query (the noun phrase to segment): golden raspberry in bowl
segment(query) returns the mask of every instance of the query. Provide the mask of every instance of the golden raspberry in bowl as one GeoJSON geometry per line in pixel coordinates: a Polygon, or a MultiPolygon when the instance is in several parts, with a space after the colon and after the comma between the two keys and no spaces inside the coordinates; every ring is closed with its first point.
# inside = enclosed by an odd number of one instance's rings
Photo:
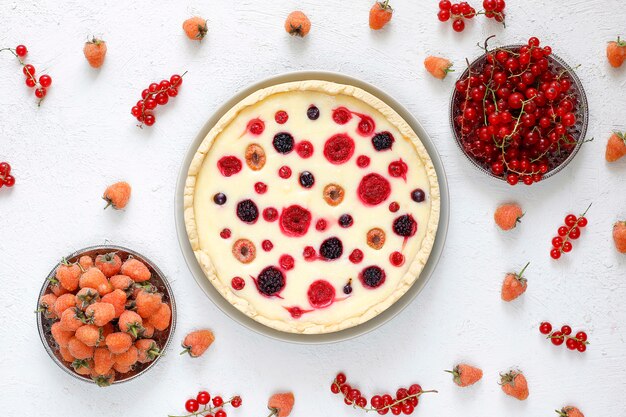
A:
{"type": "Polygon", "coordinates": [[[174,332],[176,320],[176,310],[172,291],[162,272],[148,259],[136,252],[119,246],[103,245],[82,249],[62,259],[48,275],[40,292],[36,310],[39,333],[43,344],[50,357],[66,372],[79,379],[105,386],[131,380],[144,373],[156,363],[167,346],[174,332]]]}

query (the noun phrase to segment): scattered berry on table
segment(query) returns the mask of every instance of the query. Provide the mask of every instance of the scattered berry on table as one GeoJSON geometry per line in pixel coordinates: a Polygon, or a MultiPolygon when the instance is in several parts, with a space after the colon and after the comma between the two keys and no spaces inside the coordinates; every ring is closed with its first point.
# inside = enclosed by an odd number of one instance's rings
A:
{"type": "Polygon", "coordinates": [[[189,18],[184,21],[182,27],[186,35],[189,39],[194,40],[201,41],[206,35],[208,31],[206,19],[198,16],[193,17],[189,18]]]}
{"type": "Polygon", "coordinates": [[[103,64],[106,56],[107,50],[107,45],[104,40],[93,37],[91,40],[85,43],[83,50],[84,55],[89,64],[93,68],[100,68],[103,64]]]}
{"type": "Polygon", "coordinates": [[[445,371],[452,374],[454,383],[461,387],[466,387],[474,384],[480,380],[483,375],[483,371],[479,368],[466,364],[458,364],[451,370],[445,371]]]}
{"type": "Polygon", "coordinates": [[[111,206],[115,209],[120,210],[126,207],[130,198],[131,194],[131,186],[126,182],[117,182],[107,187],[102,197],[107,203],[105,209],[111,206]]]}
{"type": "Polygon", "coordinates": [[[427,71],[434,77],[442,80],[446,77],[448,73],[455,71],[451,68],[453,64],[451,61],[445,58],[433,56],[429,56],[424,60],[424,65],[427,71]]]}
{"type": "Polygon", "coordinates": [[[379,30],[383,28],[392,19],[393,15],[393,10],[389,4],[389,0],[385,0],[383,1],[378,1],[371,7],[369,15],[369,25],[372,30],[379,30]]]}
{"type": "Polygon", "coordinates": [[[528,262],[521,271],[520,273],[510,273],[506,274],[503,284],[502,283],[501,296],[502,300],[509,302],[517,298],[525,292],[527,288],[527,279],[523,275],[530,262],[528,262]]]}
{"type": "Polygon", "coordinates": [[[617,221],[613,227],[613,233],[612,233],[615,245],[618,252],[622,253],[626,253],[626,221],[617,221]]]}
{"type": "Polygon", "coordinates": [[[614,132],[610,137],[606,145],[605,158],[607,162],[614,162],[622,158],[626,153],[626,138],[625,133],[621,132],[614,132]]]}
{"type": "Polygon", "coordinates": [[[611,66],[616,68],[621,66],[626,59],[626,41],[622,41],[619,36],[616,41],[612,41],[608,43],[606,52],[608,60],[611,66]]]}
{"type": "Polygon", "coordinates": [[[197,358],[204,354],[204,353],[214,341],[215,339],[212,331],[207,329],[198,330],[188,333],[185,337],[182,343],[183,351],[181,354],[187,353],[193,358],[197,358]]]}
{"type": "Polygon", "coordinates": [[[521,401],[526,400],[529,395],[529,391],[527,381],[525,377],[521,372],[517,371],[511,371],[504,374],[500,374],[501,378],[500,384],[502,389],[504,393],[517,399],[521,401]]]}
{"type": "Polygon", "coordinates": [[[301,11],[292,11],[288,16],[285,22],[284,27],[287,33],[293,36],[301,37],[305,37],[309,32],[311,28],[311,23],[308,17],[301,11]]]}
{"type": "MultiPolygon", "coordinates": [[[[39,99],[38,104],[39,106],[47,93],[47,88],[51,87],[52,79],[48,74],[41,75],[38,82],[36,76],[36,70],[34,66],[30,64],[25,64],[23,58],[29,53],[25,45],[19,45],[15,48],[1,48],[0,52],[5,51],[11,52],[15,56],[22,67],[22,71],[25,77],[25,82],[27,86],[34,89],[34,94],[39,99]]],[[[4,180],[4,185],[1,181],[0,186],[5,185],[9,186],[4,180]]],[[[10,179],[9,183],[11,183],[10,179]]]]}
{"type": "Polygon", "coordinates": [[[555,346],[559,346],[563,344],[570,350],[577,350],[580,352],[585,352],[589,343],[587,334],[583,331],[579,331],[574,335],[572,335],[572,328],[568,324],[564,325],[558,330],[553,332],[551,323],[547,322],[542,322],[539,327],[540,333],[546,335],[546,338],[550,340],[555,346]]]}

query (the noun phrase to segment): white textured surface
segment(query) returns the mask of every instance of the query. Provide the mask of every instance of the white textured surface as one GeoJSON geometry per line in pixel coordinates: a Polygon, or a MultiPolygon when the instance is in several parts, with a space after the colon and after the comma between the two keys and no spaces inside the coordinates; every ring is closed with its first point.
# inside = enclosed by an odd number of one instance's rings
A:
{"type": "Polygon", "coordinates": [[[12,56],[0,54],[0,159],[11,162],[18,183],[12,190],[0,189],[0,407],[5,415],[40,413],[50,416],[149,416],[182,412],[185,399],[203,387],[226,396],[237,392],[244,397],[244,407],[231,415],[263,415],[266,398],[276,390],[292,389],[298,398],[293,416],[358,415],[327,390],[336,370],[344,370],[361,390],[370,394],[417,382],[441,392],[423,399],[416,416],[488,415],[527,416],[552,415],[553,409],[570,402],[579,405],[588,416],[622,416],[626,405],[623,393],[626,353],[626,258],[614,251],[609,231],[616,217],[626,218],[626,162],[608,166],[603,159],[605,141],[611,129],[624,128],[626,69],[612,70],[604,61],[604,44],[624,28],[625,13],[619,1],[510,2],[506,30],[479,17],[460,35],[436,21],[436,2],[392,1],[397,13],[389,27],[378,34],[367,29],[368,2],[271,1],[195,2],[179,7],[171,2],[24,2],[0,0],[0,45],[27,44],[31,63],[53,76],[53,87],[40,109],[12,56]],[[450,182],[452,215],[447,245],[435,276],[415,302],[393,321],[373,333],[345,343],[313,347],[284,344],[248,332],[219,312],[196,286],[184,263],[175,237],[173,194],[178,168],[190,140],[220,103],[245,85],[276,73],[301,69],[334,70],[362,78],[390,92],[423,122],[442,154],[450,182]],[[440,82],[424,74],[421,61],[429,53],[446,55],[460,64],[479,53],[474,44],[495,32],[502,44],[525,40],[535,34],[579,70],[592,108],[589,137],[594,136],[563,174],[531,188],[505,186],[483,176],[466,162],[449,135],[447,106],[453,79],[440,82]],[[217,339],[207,356],[193,361],[172,351],[148,377],[103,390],[76,382],[56,368],[40,345],[32,312],[42,279],[62,255],[106,239],[135,249],[154,259],[171,279],[179,306],[177,342],[187,330],[205,325],[214,329],[217,339]],[[158,112],[156,126],[137,130],[128,111],[149,82],[189,69],[179,96],[158,112]],[[548,256],[550,240],[567,212],[581,212],[593,200],[589,225],[571,253],[555,263],[548,256]],[[584,355],[551,346],[536,330],[542,319],[588,330],[592,344],[584,355]],[[503,395],[497,384],[498,372],[513,366],[523,369],[528,378],[532,395],[523,404],[503,395]],[[528,262],[529,291],[519,301],[505,305],[498,297],[503,274],[528,262]],[[498,202],[518,200],[527,212],[521,227],[507,235],[496,230],[490,217],[498,202]],[[130,180],[135,192],[125,212],[103,211],[100,195],[105,185],[118,179],[130,180]],[[443,371],[458,361],[470,361],[485,369],[484,380],[469,390],[456,389],[443,371]],[[109,54],[102,70],[89,69],[82,56],[82,44],[92,32],[108,40],[109,54]],[[292,39],[282,31],[283,17],[293,8],[305,9],[314,23],[306,40],[292,39]],[[209,35],[201,45],[185,40],[179,24],[193,12],[209,18],[209,35]]]}

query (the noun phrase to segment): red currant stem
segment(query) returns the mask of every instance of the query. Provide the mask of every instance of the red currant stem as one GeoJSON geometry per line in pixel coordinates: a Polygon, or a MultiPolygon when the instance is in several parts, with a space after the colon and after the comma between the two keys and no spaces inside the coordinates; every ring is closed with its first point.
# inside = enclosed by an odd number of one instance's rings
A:
{"type": "Polygon", "coordinates": [[[209,404],[205,404],[203,409],[195,412],[184,415],[168,415],[168,417],[185,417],[204,416],[208,416],[212,415],[216,411],[223,408],[226,405],[232,402],[235,397],[232,397],[231,399],[225,402],[219,406],[212,406],[209,404]]]}
{"type": "MultiPolygon", "coordinates": [[[[496,16],[500,16],[502,17],[502,21],[498,23],[502,23],[504,28],[506,28],[505,17],[503,13],[493,11],[495,12],[492,12],[494,17],[496,16]]],[[[475,13],[475,16],[482,15],[486,15],[486,10],[482,10],[480,11],[475,13]]],[[[495,36],[494,34],[493,36],[495,36]]]]}
{"type": "Polygon", "coordinates": [[[586,210],[578,217],[577,221],[578,223],[578,219],[579,221],[581,217],[584,217],[592,205],[594,203],[590,203],[586,210]]]}
{"type": "MultiPolygon", "coordinates": [[[[167,92],[168,89],[172,87],[176,88],[181,81],[179,81],[175,84],[173,84],[169,87],[165,88],[163,88],[152,93],[147,94],[145,98],[142,99],[142,119],[145,118],[145,110],[146,112],[145,104],[146,100],[161,93],[167,92]]],[[[181,79],[186,75],[188,71],[186,71],[181,75],[181,79]]],[[[143,124],[143,120],[140,125],[136,125],[141,128],[142,128],[144,123],[143,124]]]]}

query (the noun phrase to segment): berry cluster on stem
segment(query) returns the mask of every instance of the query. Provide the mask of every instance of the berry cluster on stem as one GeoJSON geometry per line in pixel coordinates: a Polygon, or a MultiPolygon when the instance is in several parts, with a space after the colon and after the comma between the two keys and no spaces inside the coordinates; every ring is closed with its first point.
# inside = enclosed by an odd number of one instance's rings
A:
{"type": "Polygon", "coordinates": [[[550,256],[555,260],[561,257],[562,253],[566,253],[572,251],[572,245],[571,241],[579,238],[581,234],[581,229],[587,226],[588,222],[587,218],[585,216],[591,205],[591,203],[587,208],[584,213],[578,216],[571,214],[567,215],[564,220],[565,225],[558,228],[558,235],[552,239],[552,245],[553,247],[550,252],[550,256]]]}
{"type": "Polygon", "coordinates": [[[234,408],[239,408],[242,404],[242,400],[240,396],[234,396],[226,402],[221,396],[216,396],[212,398],[210,394],[206,391],[200,391],[195,398],[188,399],[185,403],[185,408],[189,414],[177,416],[173,415],[169,415],[168,417],[228,417],[224,407],[230,404],[234,408]]]}
{"type": "Polygon", "coordinates": [[[4,48],[0,49],[0,52],[5,51],[11,52],[18,60],[22,67],[26,85],[31,88],[34,88],[34,93],[38,99],[38,106],[40,105],[47,93],[47,88],[51,87],[52,79],[48,74],[42,74],[38,79],[35,77],[36,71],[35,67],[30,64],[26,64],[23,59],[28,53],[27,47],[23,45],[19,45],[15,48],[4,48]]]}
{"type": "Polygon", "coordinates": [[[169,80],[163,80],[158,83],[151,83],[148,88],[142,91],[141,98],[131,110],[131,114],[140,122],[139,127],[145,126],[152,126],[156,120],[153,111],[158,105],[164,105],[168,103],[169,99],[178,96],[178,89],[182,83],[183,78],[187,71],[180,75],[176,74],[171,76],[169,80]]]}
{"type": "Polygon", "coordinates": [[[478,12],[467,2],[453,3],[449,0],[440,0],[439,5],[438,18],[442,23],[452,19],[452,27],[457,32],[462,32],[465,28],[465,19],[472,19],[478,15],[484,15],[488,18],[492,18],[497,21],[505,25],[505,15],[504,10],[506,5],[504,0],[483,0],[483,6],[484,10],[478,12]]]}
{"type": "Polygon", "coordinates": [[[341,393],[344,399],[345,404],[362,410],[366,412],[370,412],[374,411],[381,415],[384,415],[390,412],[394,415],[404,414],[408,415],[413,413],[419,402],[419,397],[425,393],[436,393],[436,390],[432,390],[424,391],[419,384],[414,384],[407,388],[398,388],[395,399],[389,394],[375,395],[371,397],[370,402],[371,406],[368,408],[368,400],[363,396],[359,390],[354,388],[347,383],[347,379],[344,373],[338,373],[331,385],[331,392],[335,394],[341,393]]]}
{"type": "Polygon", "coordinates": [[[564,343],[569,350],[577,350],[582,353],[586,351],[588,345],[590,344],[586,332],[582,331],[577,332],[575,336],[572,336],[572,328],[568,325],[563,325],[561,329],[553,332],[551,323],[547,322],[542,322],[539,327],[540,332],[545,335],[548,340],[549,338],[555,346],[559,346],[564,343]]]}

